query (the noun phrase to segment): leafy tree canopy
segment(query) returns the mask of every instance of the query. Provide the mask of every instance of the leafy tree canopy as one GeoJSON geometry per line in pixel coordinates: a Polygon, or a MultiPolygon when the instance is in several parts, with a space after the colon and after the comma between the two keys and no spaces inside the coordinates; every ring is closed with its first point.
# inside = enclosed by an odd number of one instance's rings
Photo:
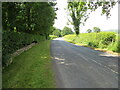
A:
{"type": "Polygon", "coordinates": [[[61,30],[59,29],[57,29],[53,31],[53,35],[60,37],[61,37],[61,30]]]}
{"type": "Polygon", "coordinates": [[[74,33],[71,28],[70,28],[66,26],[65,26],[61,32],[61,35],[64,36],[70,34],[74,34],[74,33]]]}
{"type": "Polygon", "coordinates": [[[55,12],[57,9],[53,7],[57,4],[56,3],[50,2],[3,2],[2,5],[2,13],[3,18],[2,22],[3,26],[3,31],[10,31],[23,32],[27,33],[43,35],[46,36],[46,40],[47,39],[50,33],[50,30],[54,23],[54,21],[56,18],[56,14],[55,12]]]}
{"type": "Polygon", "coordinates": [[[93,31],[90,29],[88,29],[87,32],[90,33],[93,31]]]}
{"type": "Polygon", "coordinates": [[[94,0],[91,2],[87,0],[82,1],[84,0],[75,0],[71,2],[68,2],[68,7],[67,7],[69,14],[71,18],[72,19],[68,21],[74,26],[74,30],[75,30],[77,36],[79,33],[81,23],[82,24],[84,25],[88,18],[89,18],[89,14],[93,11],[95,11],[98,7],[102,7],[101,14],[101,15],[105,14],[108,18],[111,16],[110,13],[111,8],[113,8],[113,6],[118,2],[116,1],[117,2],[113,1],[102,1],[94,0]]]}
{"type": "Polygon", "coordinates": [[[101,32],[100,31],[100,28],[98,27],[93,27],[93,31],[97,33],[101,32]]]}

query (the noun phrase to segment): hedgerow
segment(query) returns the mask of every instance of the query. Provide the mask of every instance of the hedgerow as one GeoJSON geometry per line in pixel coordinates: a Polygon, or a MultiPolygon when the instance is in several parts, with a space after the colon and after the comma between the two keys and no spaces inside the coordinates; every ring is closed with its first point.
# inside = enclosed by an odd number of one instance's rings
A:
{"type": "Polygon", "coordinates": [[[67,35],[63,37],[67,39],[71,42],[78,43],[87,45],[93,47],[100,48],[104,48],[102,49],[107,48],[109,50],[115,51],[116,52],[120,52],[120,42],[117,37],[119,36],[114,32],[102,32],[98,33],[82,33],[78,36],[74,35],[76,34],[71,35],[67,35]]]}
{"type": "Polygon", "coordinates": [[[120,35],[116,35],[116,37],[115,42],[113,42],[106,48],[109,50],[111,50],[115,52],[120,52],[120,35]]]}
{"type": "Polygon", "coordinates": [[[39,43],[41,41],[45,40],[45,37],[44,36],[29,34],[20,32],[16,32],[8,31],[7,32],[3,32],[2,35],[2,62],[3,66],[4,66],[8,63],[12,53],[13,53],[17,50],[30,44],[33,42],[38,42],[39,43]]]}

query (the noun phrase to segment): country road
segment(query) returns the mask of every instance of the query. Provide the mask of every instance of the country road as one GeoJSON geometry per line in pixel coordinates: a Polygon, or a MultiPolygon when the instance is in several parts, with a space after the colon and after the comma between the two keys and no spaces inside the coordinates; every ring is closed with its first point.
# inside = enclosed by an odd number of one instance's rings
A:
{"type": "Polygon", "coordinates": [[[59,88],[118,88],[118,57],[116,56],[111,55],[104,52],[98,51],[85,47],[75,45],[65,41],[61,38],[56,38],[58,39],[54,39],[51,43],[51,53],[53,60],[53,68],[55,72],[55,76],[58,89],[59,88]]]}

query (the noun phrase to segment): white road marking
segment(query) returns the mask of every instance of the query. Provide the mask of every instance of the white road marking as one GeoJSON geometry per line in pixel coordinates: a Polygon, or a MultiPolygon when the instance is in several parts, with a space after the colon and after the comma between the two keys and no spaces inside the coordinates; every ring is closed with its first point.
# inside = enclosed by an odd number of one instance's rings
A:
{"type": "MultiPolygon", "coordinates": [[[[98,64],[98,65],[102,66],[106,68],[114,73],[118,74],[118,72],[116,72],[116,71],[112,69],[107,66],[103,65],[95,60],[89,58],[89,60],[90,60],[98,64]]],[[[80,54],[77,55],[79,55],[85,60],[89,62],[87,58],[86,58],[80,54]]]]}

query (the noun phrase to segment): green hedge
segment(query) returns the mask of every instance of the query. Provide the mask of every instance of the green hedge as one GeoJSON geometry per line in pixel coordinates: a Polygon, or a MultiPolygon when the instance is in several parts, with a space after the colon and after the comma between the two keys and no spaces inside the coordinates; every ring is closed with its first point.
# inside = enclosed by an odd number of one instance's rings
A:
{"type": "Polygon", "coordinates": [[[113,42],[108,46],[108,50],[111,50],[115,52],[120,52],[120,34],[118,35],[117,33],[116,37],[115,42],[113,42]]]}
{"type": "Polygon", "coordinates": [[[18,32],[12,32],[6,31],[8,32],[3,32],[2,35],[2,63],[4,67],[9,61],[8,61],[11,56],[11,54],[15,52],[17,50],[32,43],[33,42],[38,42],[38,43],[43,40],[45,40],[45,37],[43,36],[37,35],[29,34],[18,32]]]}
{"type": "Polygon", "coordinates": [[[63,37],[69,40],[71,40],[71,42],[76,43],[86,44],[87,45],[92,47],[101,48],[108,48],[106,49],[111,50],[116,52],[120,52],[120,45],[118,45],[120,41],[118,41],[118,35],[114,32],[102,32],[98,33],[82,33],[78,36],[74,35],[76,34],[71,35],[67,35],[63,37]]]}

